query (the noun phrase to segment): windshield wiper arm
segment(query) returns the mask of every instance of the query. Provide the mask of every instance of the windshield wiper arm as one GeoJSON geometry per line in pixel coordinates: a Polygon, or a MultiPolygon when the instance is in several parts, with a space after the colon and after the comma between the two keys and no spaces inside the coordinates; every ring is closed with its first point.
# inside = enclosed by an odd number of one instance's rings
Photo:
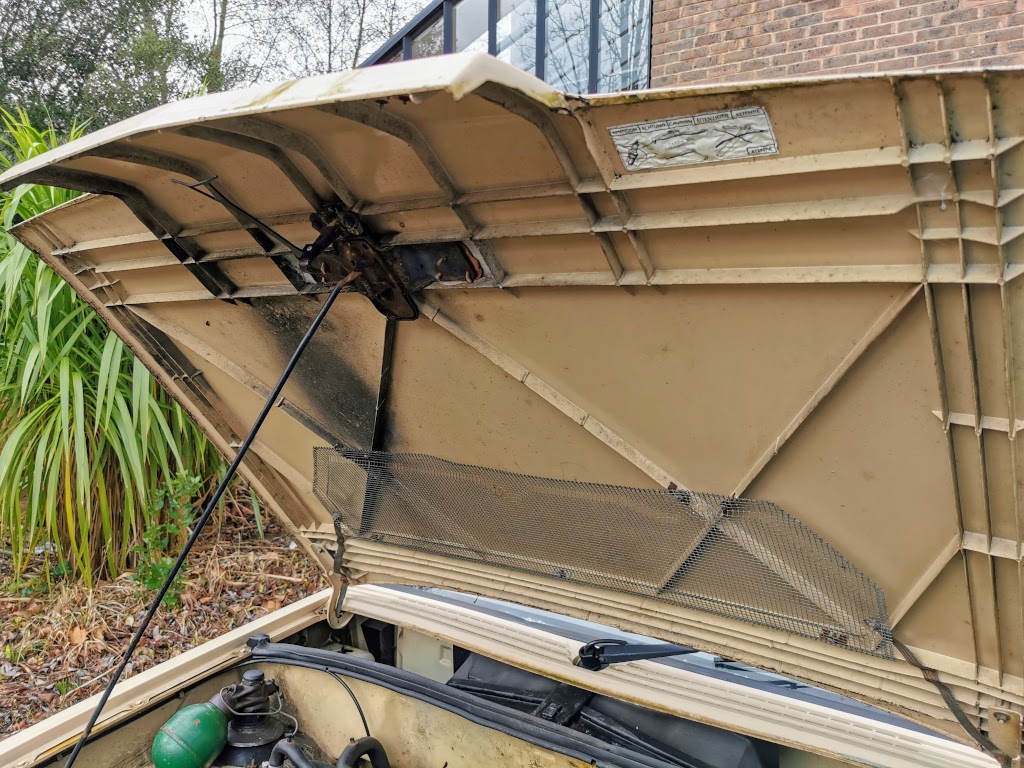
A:
{"type": "Polygon", "coordinates": [[[593,671],[600,671],[612,664],[649,659],[654,659],[696,653],[694,649],[667,643],[629,643],[625,640],[611,639],[600,639],[589,642],[582,646],[573,661],[574,665],[593,671]]]}

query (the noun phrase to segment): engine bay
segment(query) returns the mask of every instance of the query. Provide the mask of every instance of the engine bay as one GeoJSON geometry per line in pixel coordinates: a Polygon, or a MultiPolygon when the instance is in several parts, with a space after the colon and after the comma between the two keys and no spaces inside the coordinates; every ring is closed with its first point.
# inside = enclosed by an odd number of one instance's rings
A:
{"type": "Polygon", "coordinates": [[[426,766],[455,768],[460,765],[612,765],[633,768],[778,768],[835,765],[832,761],[599,694],[440,641],[416,631],[374,619],[357,618],[338,630],[321,622],[278,644],[261,635],[250,639],[251,661],[221,676],[209,699],[186,705],[161,724],[152,741],[147,765],[156,768],[283,768],[426,766]]]}

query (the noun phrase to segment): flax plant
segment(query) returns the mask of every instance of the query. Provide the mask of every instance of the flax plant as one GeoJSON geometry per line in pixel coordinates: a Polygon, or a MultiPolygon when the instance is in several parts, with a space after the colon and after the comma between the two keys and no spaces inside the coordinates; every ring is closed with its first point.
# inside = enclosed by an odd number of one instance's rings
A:
{"type": "MultiPolygon", "coordinates": [[[[8,232],[16,223],[72,200],[76,193],[40,185],[23,185],[0,195],[0,496],[0,546],[10,553],[17,581],[23,576],[27,558],[34,552],[46,553],[48,580],[51,563],[91,584],[97,578],[112,578],[133,566],[145,531],[163,524],[160,509],[146,501],[180,471],[209,478],[221,465],[221,459],[196,426],[92,310],[56,274],[8,232]]],[[[34,127],[25,113],[0,112],[0,171],[54,147],[64,139],[53,130],[34,127]]],[[[68,139],[82,133],[77,126],[68,139]]]]}

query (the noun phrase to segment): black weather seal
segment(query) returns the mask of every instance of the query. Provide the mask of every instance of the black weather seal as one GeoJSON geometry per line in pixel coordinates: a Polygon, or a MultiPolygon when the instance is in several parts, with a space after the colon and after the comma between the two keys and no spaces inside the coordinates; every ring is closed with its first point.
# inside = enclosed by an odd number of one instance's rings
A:
{"type": "Polygon", "coordinates": [[[282,643],[271,643],[266,635],[259,635],[247,641],[253,655],[245,663],[277,663],[334,673],[375,685],[446,710],[481,726],[493,729],[539,747],[550,750],[601,768],[679,768],[676,764],[615,745],[605,743],[596,738],[489,701],[407,671],[344,654],[282,643]]]}

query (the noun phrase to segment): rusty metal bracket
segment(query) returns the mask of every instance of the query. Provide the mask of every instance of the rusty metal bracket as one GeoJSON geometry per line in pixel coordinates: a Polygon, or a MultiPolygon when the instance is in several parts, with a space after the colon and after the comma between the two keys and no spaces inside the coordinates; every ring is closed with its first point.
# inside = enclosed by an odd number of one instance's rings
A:
{"type": "Polygon", "coordinates": [[[267,253],[299,293],[313,292],[322,287],[340,286],[343,290],[357,292],[367,297],[379,312],[390,320],[415,320],[419,315],[418,306],[412,293],[434,282],[449,284],[468,284],[485,276],[480,264],[461,243],[384,246],[365,231],[360,216],[340,205],[328,205],[310,216],[310,224],[319,233],[313,242],[300,247],[242,208],[214,186],[216,176],[190,184],[177,180],[173,181],[219,203],[248,228],[257,232],[284,250],[267,253]]]}

